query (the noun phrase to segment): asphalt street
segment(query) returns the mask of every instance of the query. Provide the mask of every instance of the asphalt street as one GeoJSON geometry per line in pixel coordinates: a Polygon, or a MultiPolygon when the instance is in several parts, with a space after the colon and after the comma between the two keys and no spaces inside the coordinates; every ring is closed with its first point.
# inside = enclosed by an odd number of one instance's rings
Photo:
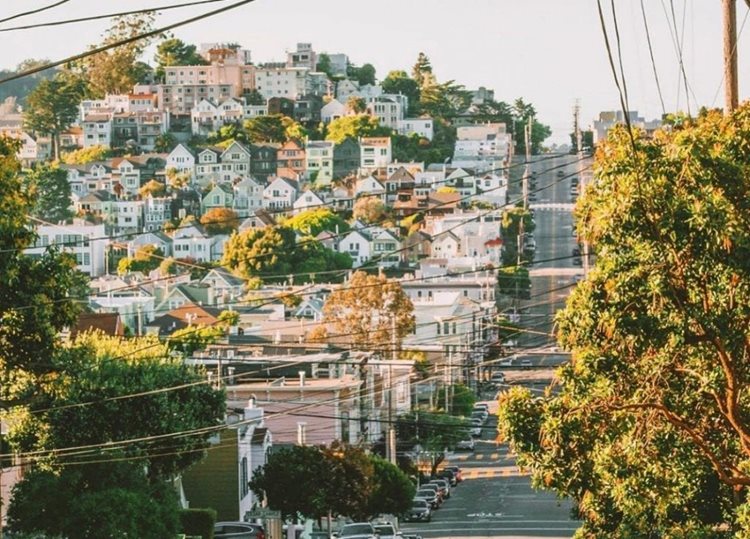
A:
{"type": "Polygon", "coordinates": [[[452,495],[433,515],[431,523],[406,523],[401,526],[403,533],[414,533],[426,538],[500,537],[547,538],[570,538],[579,525],[570,518],[570,504],[556,498],[553,494],[533,490],[530,485],[530,478],[519,470],[505,445],[498,446],[495,441],[496,417],[491,415],[474,452],[459,452],[448,455],[447,463],[461,467],[464,481],[454,488],[452,495]]]}

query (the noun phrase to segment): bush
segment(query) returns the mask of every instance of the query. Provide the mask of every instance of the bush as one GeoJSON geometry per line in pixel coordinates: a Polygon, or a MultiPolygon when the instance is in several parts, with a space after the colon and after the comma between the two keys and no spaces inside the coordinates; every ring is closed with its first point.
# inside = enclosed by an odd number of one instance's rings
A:
{"type": "Polygon", "coordinates": [[[180,512],[180,517],[182,532],[189,536],[197,536],[203,539],[213,539],[214,535],[213,531],[216,520],[216,511],[213,509],[185,509],[180,512]]]}

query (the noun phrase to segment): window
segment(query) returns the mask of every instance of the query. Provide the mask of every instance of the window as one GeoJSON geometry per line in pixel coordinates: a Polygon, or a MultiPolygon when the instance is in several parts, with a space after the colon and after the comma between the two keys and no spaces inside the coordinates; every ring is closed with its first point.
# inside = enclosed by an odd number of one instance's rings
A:
{"type": "Polygon", "coordinates": [[[248,485],[249,481],[248,464],[247,457],[243,457],[241,462],[240,471],[240,499],[244,498],[249,492],[249,487],[248,485]]]}

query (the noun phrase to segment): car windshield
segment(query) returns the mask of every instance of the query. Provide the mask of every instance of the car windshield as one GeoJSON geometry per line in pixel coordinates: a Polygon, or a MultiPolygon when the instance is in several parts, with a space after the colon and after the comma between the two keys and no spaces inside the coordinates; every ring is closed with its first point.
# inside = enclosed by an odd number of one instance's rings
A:
{"type": "Polygon", "coordinates": [[[392,526],[386,525],[382,525],[384,526],[375,526],[375,530],[382,536],[383,535],[395,535],[395,530],[392,526]]]}
{"type": "Polygon", "coordinates": [[[369,524],[352,524],[344,526],[341,533],[341,537],[345,537],[349,535],[368,534],[373,533],[373,527],[369,524]]]}
{"type": "Polygon", "coordinates": [[[423,489],[417,492],[417,496],[422,497],[431,497],[434,495],[435,491],[431,490],[423,489]]]}
{"type": "Polygon", "coordinates": [[[427,505],[427,503],[428,502],[415,500],[416,501],[413,501],[412,507],[416,509],[418,508],[421,509],[425,508],[427,505]]]}

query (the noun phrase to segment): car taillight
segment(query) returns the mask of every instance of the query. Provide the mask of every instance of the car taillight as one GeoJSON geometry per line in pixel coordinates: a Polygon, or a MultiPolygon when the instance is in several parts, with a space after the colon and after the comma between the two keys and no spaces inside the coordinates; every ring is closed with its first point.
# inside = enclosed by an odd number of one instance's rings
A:
{"type": "Polygon", "coordinates": [[[265,533],[263,530],[259,530],[257,534],[256,539],[266,539],[265,533]]]}

